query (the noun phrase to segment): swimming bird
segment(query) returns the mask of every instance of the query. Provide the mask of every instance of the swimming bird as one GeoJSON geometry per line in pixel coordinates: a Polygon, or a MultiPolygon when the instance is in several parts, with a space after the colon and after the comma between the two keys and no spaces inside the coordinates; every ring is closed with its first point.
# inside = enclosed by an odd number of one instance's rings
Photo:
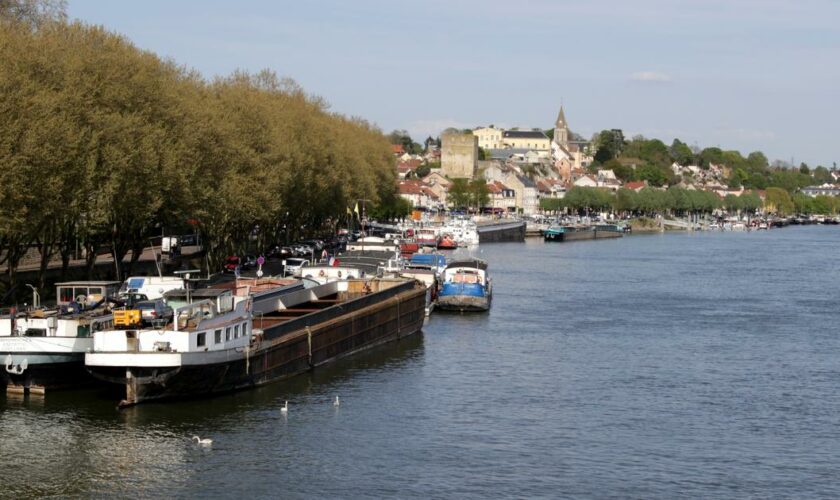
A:
{"type": "Polygon", "coordinates": [[[207,446],[212,445],[213,441],[213,440],[208,438],[202,439],[198,437],[200,436],[193,436],[193,438],[192,439],[196,441],[198,445],[207,446]]]}
{"type": "Polygon", "coordinates": [[[285,413],[284,414],[288,412],[288,401],[285,401],[284,407],[281,407],[280,409],[281,413],[285,413]]]}
{"type": "Polygon", "coordinates": [[[336,407],[340,406],[340,403],[339,396],[336,396],[334,402],[333,401],[333,406],[336,407]]]}

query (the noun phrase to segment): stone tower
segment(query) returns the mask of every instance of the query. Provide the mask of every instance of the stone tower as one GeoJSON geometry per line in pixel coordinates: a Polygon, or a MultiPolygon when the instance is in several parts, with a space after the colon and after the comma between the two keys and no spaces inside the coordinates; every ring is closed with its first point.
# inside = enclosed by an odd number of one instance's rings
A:
{"type": "Polygon", "coordinates": [[[456,131],[452,132],[444,132],[441,136],[442,145],[441,158],[441,168],[444,174],[450,178],[464,178],[471,179],[474,175],[478,157],[478,138],[471,133],[465,134],[461,132],[456,131]]]}

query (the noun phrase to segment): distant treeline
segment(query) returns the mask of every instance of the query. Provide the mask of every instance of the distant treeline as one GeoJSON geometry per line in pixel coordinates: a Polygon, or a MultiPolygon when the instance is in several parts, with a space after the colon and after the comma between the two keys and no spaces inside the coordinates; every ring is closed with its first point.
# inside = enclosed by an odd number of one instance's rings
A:
{"type": "Polygon", "coordinates": [[[763,190],[769,187],[778,187],[792,193],[803,187],[834,181],[830,170],[824,166],[810,167],[803,162],[797,168],[779,161],[771,163],[761,151],[750,152],[745,158],[739,151],[710,147],[703,149],[689,146],[676,138],[669,147],[657,139],[647,139],[638,135],[627,141],[619,129],[601,131],[593,137],[592,145],[595,151],[594,162],[591,167],[594,172],[601,168],[613,170],[617,177],[624,182],[642,180],[659,187],[677,184],[683,181],[691,184],[694,180],[691,173],[677,174],[670,168],[674,162],[682,166],[694,165],[705,171],[714,165],[727,167],[728,174],[724,181],[728,187],[763,190]]]}
{"type": "MultiPolygon", "coordinates": [[[[107,249],[120,261],[132,249],[136,258],[151,236],[197,227],[207,248],[209,268],[215,270],[223,256],[304,234],[332,228],[358,203],[380,216],[405,209],[396,190],[394,162],[386,137],[370,123],[329,112],[325,102],[304,92],[299,86],[268,71],[252,74],[242,72],[209,81],[190,70],[133,46],[126,38],[97,27],[57,20],[36,23],[11,21],[0,4],[0,246],[0,264],[8,265],[7,286],[12,285],[20,259],[33,244],[41,250],[42,273],[51,257],[59,255],[66,266],[77,247],[85,249],[91,270],[98,250],[107,249]]],[[[114,269],[117,278],[129,270],[114,269]]]]}
{"type": "Polygon", "coordinates": [[[766,190],[764,202],[755,192],[746,192],[738,196],[730,194],[721,199],[716,193],[699,190],[690,190],[674,186],[664,190],[647,187],[637,192],[631,189],[621,188],[616,193],[604,188],[574,187],[567,192],[564,198],[544,198],[540,200],[540,209],[548,211],[554,211],[566,209],[573,212],[604,211],[624,212],[641,215],[658,214],[673,214],[679,216],[706,214],[722,209],[734,214],[739,212],[754,213],[759,209],[782,216],[796,213],[834,215],[840,211],[840,198],[820,195],[814,198],[802,193],[796,193],[792,196],[784,189],[771,187],[766,190]]]}

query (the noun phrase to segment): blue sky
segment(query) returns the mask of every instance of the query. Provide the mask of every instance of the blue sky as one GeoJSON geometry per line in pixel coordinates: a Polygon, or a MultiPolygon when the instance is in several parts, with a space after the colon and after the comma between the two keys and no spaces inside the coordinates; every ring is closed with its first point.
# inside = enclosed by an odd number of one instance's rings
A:
{"type": "Polygon", "coordinates": [[[596,0],[588,1],[544,0],[310,1],[169,1],[119,2],[99,0],[68,0],[69,16],[122,33],[139,46],[202,72],[207,78],[241,69],[256,71],[267,68],[298,81],[308,92],[325,97],[335,112],[367,118],[385,131],[406,128],[418,142],[450,126],[551,127],[562,101],[571,129],[587,137],[604,128],[622,128],[627,136],[640,134],[670,142],[675,136],[690,144],[748,151],[763,150],[769,158],[829,166],[840,159],[837,122],[840,115],[840,0],[596,0]]]}

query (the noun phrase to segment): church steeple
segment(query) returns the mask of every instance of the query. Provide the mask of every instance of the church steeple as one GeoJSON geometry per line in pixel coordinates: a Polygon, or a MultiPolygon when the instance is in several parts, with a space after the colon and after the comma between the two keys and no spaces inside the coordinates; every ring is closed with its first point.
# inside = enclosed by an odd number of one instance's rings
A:
{"type": "Polygon", "coordinates": [[[569,132],[568,125],[565,117],[563,104],[561,107],[556,120],[554,134],[554,142],[563,147],[568,148],[569,132]]]}
{"type": "Polygon", "coordinates": [[[564,112],[564,108],[562,104],[556,121],[556,127],[561,128],[566,128],[566,120],[564,112]]]}

